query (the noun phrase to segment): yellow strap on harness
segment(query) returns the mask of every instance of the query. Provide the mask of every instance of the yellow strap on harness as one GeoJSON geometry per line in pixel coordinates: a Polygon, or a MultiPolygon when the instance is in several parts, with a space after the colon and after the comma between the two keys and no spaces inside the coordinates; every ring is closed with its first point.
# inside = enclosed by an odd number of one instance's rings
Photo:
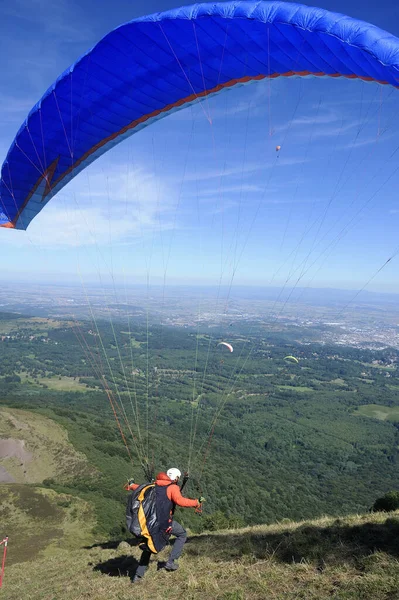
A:
{"type": "Polygon", "coordinates": [[[157,553],[151,536],[148,530],[144,510],[142,504],[144,497],[146,491],[150,488],[154,487],[156,484],[150,484],[142,489],[139,494],[138,498],[140,505],[138,512],[138,518],[142,534],[147,540],[148,546],[152,553],[157,553]]]}

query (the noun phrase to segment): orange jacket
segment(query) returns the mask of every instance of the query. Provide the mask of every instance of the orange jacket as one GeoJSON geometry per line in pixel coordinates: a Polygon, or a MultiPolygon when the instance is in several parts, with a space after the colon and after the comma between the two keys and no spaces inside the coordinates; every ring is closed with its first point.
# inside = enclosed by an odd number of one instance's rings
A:
{"type": "MultiPolygon", "coordinates": [[[[183,497],[180,490],[179,486],[176,484],[171,484],[172,480],[168,477],[166,473],[160,472],[156,477],[155,485],[160,486],[168,486],[167,491],[167,496],[169,500],[178,506],[183,507],[190,507],[197,508],[200,504],[197,499],[191,499],[183,497]]],[[[139,484],[127,484],[123,487],[129,491],[135,491],[139,486],[139,484]]]]}

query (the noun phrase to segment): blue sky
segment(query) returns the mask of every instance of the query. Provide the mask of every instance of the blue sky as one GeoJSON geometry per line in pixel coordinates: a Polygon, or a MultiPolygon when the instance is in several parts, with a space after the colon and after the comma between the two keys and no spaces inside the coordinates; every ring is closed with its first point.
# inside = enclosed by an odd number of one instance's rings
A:
{"type": "MultiPolygon", "coordinates": [[[[364,83],[334,80],[294,79],[252,84],[210,99],[205,110],[201,104],[175,114],[138,133],[94,163],[58,194],[25,232],[0,230],[0,251],[3,257],[3,278],[25,281],[88,281],[143,283],[149,277],[152,282],[210,284],[226,283],[266,285],[296,284],[313,287],[361,288],[398,247],[399,203],[397,199],[399,152],[393,155],[398,145],[397,92],[364,83]],[[205,119],[205,111],[212,116],[212,125],[205,119]]],[[[2,85],[0,89],[0,153],[3,158],[18,128],[29,110],[56,77],[112,28],[137,16],[181,5],[173,0],[122,1],[95,0],[15,0],[1,3],[0,33],[2,85]]],[[[319,1],[318,6],[364,19],[399,35],[399,11],[390,0],[372,4],[351,0],[319,1]]],[[[398,261],[393,260],[369,285],[367,289],[399,292],[398,261]]]]}

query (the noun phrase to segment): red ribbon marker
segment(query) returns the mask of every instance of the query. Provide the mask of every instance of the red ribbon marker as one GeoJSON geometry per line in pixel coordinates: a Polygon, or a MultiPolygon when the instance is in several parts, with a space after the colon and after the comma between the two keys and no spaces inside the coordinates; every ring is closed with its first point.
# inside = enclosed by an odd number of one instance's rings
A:
{"type": "Polygon", "coordinates": [[[8,537],[6,537],[0,542],[0,546],[4,544],[4,546],[2,562],[0,577],[0,588],[2,587],[3,579],[4,575],[5,563],[6,558],[8,541],[8,537]]]}

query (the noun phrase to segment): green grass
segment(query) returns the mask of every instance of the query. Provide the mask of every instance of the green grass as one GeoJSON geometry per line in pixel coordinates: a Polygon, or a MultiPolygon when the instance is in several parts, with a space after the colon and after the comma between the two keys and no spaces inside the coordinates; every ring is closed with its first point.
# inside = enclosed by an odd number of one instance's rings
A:
{"type": "Polygon", "coordinates": [[[347,382],[346,382],[341,378],[337,378],[329,381],[327,381],[316,379],[312,379],[311,381],[316,384],[319,384],[327,386],[331,386],[340,387],[344,388],[348,386],[347,382]]]}
{"type": "Polygon", "coordinates": [[[345,382],[345,380],[341,378],[338,378],[334,379],[327,383],[341,386],[347,386],[347,382],[345,382]]]}
{"type": "Polygon", "coordinates": [[[50,389],[60,391],[85,391],[89,389],[87,385],[79,382],[79,380],[72,377],[62,376],[54,376],[49,378],[47,377],[44,378],[38,377],[39,384],[44,384],[50,389]]]}
{"type": "Polygon", "coordinates": [[[130,343],[133,348],[140,348],[144,345],[146,345],[146,342],[140,342],[135,339],[132,335],[132,334],[127,331],[122,331],[119,333],[130,336],[130,343]]]}
{"type": "Polygon", "coordinates": [[[21,378],[21,382],[28,382],[32,385],[41,386],[46,385],[50,390],[63,391],[86,391],[90,388],[85,384],[78,381],[80,379],[66,376],[59,376],[43,377],[39,376],[35,377],[25,371],[22,371],[17,373],[21,378]]]}
{"type": "Polygon", "coordinates": [[[376,364],[362,362],[361,364],[366,367],[370,368],[374,368],[392,372],[396,370],[396,366],[394,365],[387,365],[387,366],[376,364]]]}
{"type": "Polygon", "coordinates": [[[286,390],[290,391],[301,392],[314,392],[315,390],[309,387],[303,386],[280,385],[279,385],[275,386],[282,391],[286,390]]]}
{"type": "Polygon", "coordinates": [[[364,416],[380,420],[387,421],[399,421],[399,407],[391,407],[380,405],[372,404],[364,405],[357,408],[354,413],[357,416],[364,416]]]}
{"type": "MultiPolygon", "coordinates": [[[[399,515],[378,513],[337,519],[329,518],[299,523],[289,523],[261,526],[232,531],[223,531],[191,537],[179,562],[180,568],[174,574],[157,569],[157,560],[165,561],[168,555],[168,549],[153,559],[146,577],[134,588],[131,583],[141,552],[135,539],[118,543],[106,542],[75,550],[58,552],[53,548],[46,557],[22,564],[7,564],[3,590],[8,600],[30,599],[99,600],[126,600],[137,597],[146,600],[332,600],[397,600],[399,596],[399,571],[397,538],[399,534],[399,515]]],[[[10,556],[14,539],[10,537],[10,556]]]]}
{"type": "Polygon", "coordinates": [[[57,321],[57,320],[39,317],[34,317],[30,318],[22,318],[6,320],[0,320],[0,335],[8,335],[12,333],[15,334],[28,329],[30,335],[37,335],[40,333],[43,337],[47,337],[47,333],[49,329],[55,329],[61,327],[72,327],[75,323],[68,321],[57,321]]]}

